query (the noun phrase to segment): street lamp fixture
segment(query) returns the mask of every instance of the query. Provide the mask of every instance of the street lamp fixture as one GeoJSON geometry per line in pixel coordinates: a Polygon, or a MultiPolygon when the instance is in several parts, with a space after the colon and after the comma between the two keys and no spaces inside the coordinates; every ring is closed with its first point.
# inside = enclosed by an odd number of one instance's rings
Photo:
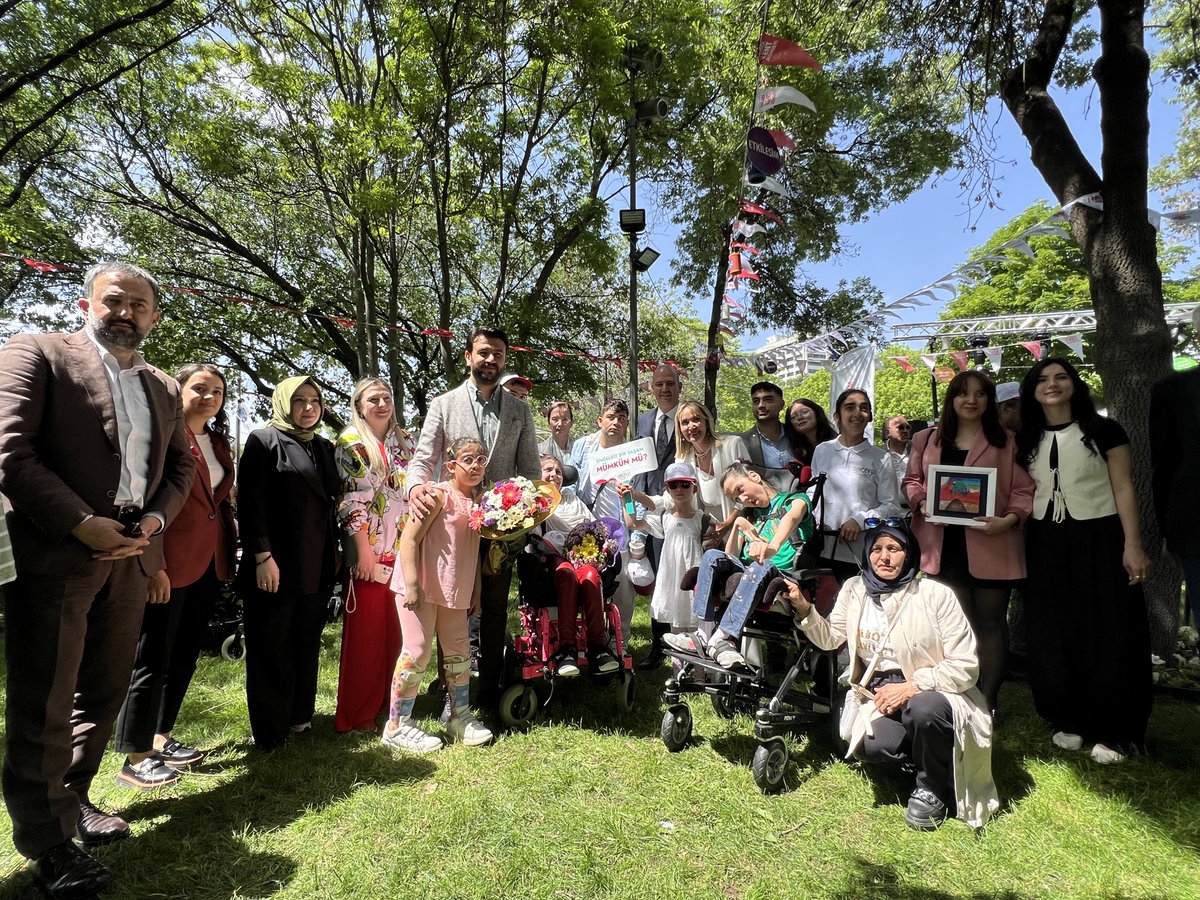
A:
{"type": "Polygon", "coordinates": [[[650,247],[646,247],[639,252],[633,259],[633,263],[634,269],[638,272],[646,272],[662,254],[650,247]]]}
{"type": "Polygon", "coordinates": [[[638,102],[634,109],[635,120],[639,126],[647,126],[662,120],[668,115],[669,109],[667,102],[659,96],[638,102]]]}
{"type": "Polygon", "coordinates": [[[645,230],[646,226],[646,214],[644,209],[624,209],[619,211],[619,224],[622,231],[628,234],[638,234],[645,230]]]}

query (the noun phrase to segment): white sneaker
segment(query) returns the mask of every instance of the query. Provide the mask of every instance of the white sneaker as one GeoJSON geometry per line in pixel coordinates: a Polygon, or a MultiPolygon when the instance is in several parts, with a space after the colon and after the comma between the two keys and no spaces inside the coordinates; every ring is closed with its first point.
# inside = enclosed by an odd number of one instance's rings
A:
{"type": "Polygon", "coordinates": [[[1061,731],[1054,733],[1051,739],[1053,744],[1058,747],[1067,750],[1077,751],[1082,749],[1083,742],[1081,736],[1077,734],[1073,734],[1061,731]]]}
{"type": "Polygon", "coordinates": [[[1120,763],[1125,761],[1126,755],[1110,748],[1102,744],[1098,743],[1093,746],[1090,756],[1097,763],[1102,765],[1115,764],[1120,763]]]}
{"type": "Polygon", "coordinates": [[[405,721],[394,733],[390,733],[385,723],[381,743],[386,746],[415,753],[428,753],[441,749],[444,745],[442,739],[426,732],[417,726],[405,721]]]}
{"type": "Polygon", "coordinates": [[[689,633],[670,633],[662,636],[662,642],[669,647],[680,652],[693,653],[704,653],[704,642],[703,637],[698,631],[689,633]]]}
{"type": "Polygon", "coordinates": [[[488,743],[494,739],[494,734],[468,711],[457,715],[452,716],[447,726],[447,733],[451,740],[463,743],[468,746],[480,746],[488,743]]]}

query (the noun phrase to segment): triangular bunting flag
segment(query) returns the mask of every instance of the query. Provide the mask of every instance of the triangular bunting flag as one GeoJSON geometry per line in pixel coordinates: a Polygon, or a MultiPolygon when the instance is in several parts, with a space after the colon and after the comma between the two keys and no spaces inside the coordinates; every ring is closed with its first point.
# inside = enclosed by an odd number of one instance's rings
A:
{"type": "Polygon", "coordinates": [[[815,105],[808,97],[795,88],[787,85],[778,85],[759,89],[755,95],[754,112],[765,112],[779,105],[790,104],[800,105],[812,111],[817,112],[815,105]]]}
{"type": "Polygon", "coordinates": [[[1021,344],[1024,347],[1033,355],[1036,361],[1040,361],[1043,357],[1044,351],[1044,347],[1040,341],[1028,341],[1021,344]]]}
{"type": "Polygon", "coordinates": [[[937,356],[934,354],[925,354],[920,357],[927,366],[931,372],[937,367],[937,356]]]}
{"type": "Polygon", "coordinates": [[[958,367],[960,372],[966,371],[969,367],[969,356],[967,351],[963,350],[956,351],[953,351],[950,355],[958,367]]]}
{"type": "Polygon", "coordinates": [[[772,129],[768,129],[778,148],[785,151],[793,151],[796,147],[796,143],[787,134],[780,130],[772,129]]]}
{"type": "Polygon", "coordinates": [[[822,65],[808,52],[794,43],[783,38],[764,33],[760,36],[758,55],[759,63],[766,66],[795,66],[804,67],[820,70],[822,65]]]}
{"type": "Polygon", "coordinates": [[[1058,337],[1080,360],[1084,360],[1083,343],[1083,333],[1075,333],[1058,337]]]}
{"type": "Polygon", "coordinates": [[[891,359],[899,365],[907,374],[917,370],[905,357],[900,357],[891,357],[891,359]]]}
{"type": "Polygon", "coordinates": [[[1002,366],[1003,347],[988,347],[982,349],[993,371],[998,373],[1002,366]]]}

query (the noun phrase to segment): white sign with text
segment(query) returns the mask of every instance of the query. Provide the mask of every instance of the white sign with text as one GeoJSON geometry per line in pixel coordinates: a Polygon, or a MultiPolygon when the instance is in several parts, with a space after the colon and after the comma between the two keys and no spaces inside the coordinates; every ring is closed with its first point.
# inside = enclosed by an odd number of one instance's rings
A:
{"type": "Polygon", "coordinates": [[[658,464],[653,440],[649,436],[637,440],[606,448],[597,447],[592,451],[590,460],[591,476],[593,482],[609,479],[629,481],[634,475],[655,470],[658,464]]]}

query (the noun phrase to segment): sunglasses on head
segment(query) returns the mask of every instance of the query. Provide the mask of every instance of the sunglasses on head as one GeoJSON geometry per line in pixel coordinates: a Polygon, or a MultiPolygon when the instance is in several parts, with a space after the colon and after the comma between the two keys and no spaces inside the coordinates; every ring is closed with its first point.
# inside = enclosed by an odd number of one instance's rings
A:
{"type": "Polygon", "coordinates": [[[682,480],[678,480],[676,481],[672,481],[666,482],[667,489],[672,490],[690,489],[694,487],[693,482],[682,480]]]}
{"type": "Polygon", "coordinates": [[[906,527],[905,519],[898,517],[890,516],[885,518],[875,517],[869,517],[864,520],[864,528],[871,529],[884,525],[894,528],[902,528],[906,527]]]}

